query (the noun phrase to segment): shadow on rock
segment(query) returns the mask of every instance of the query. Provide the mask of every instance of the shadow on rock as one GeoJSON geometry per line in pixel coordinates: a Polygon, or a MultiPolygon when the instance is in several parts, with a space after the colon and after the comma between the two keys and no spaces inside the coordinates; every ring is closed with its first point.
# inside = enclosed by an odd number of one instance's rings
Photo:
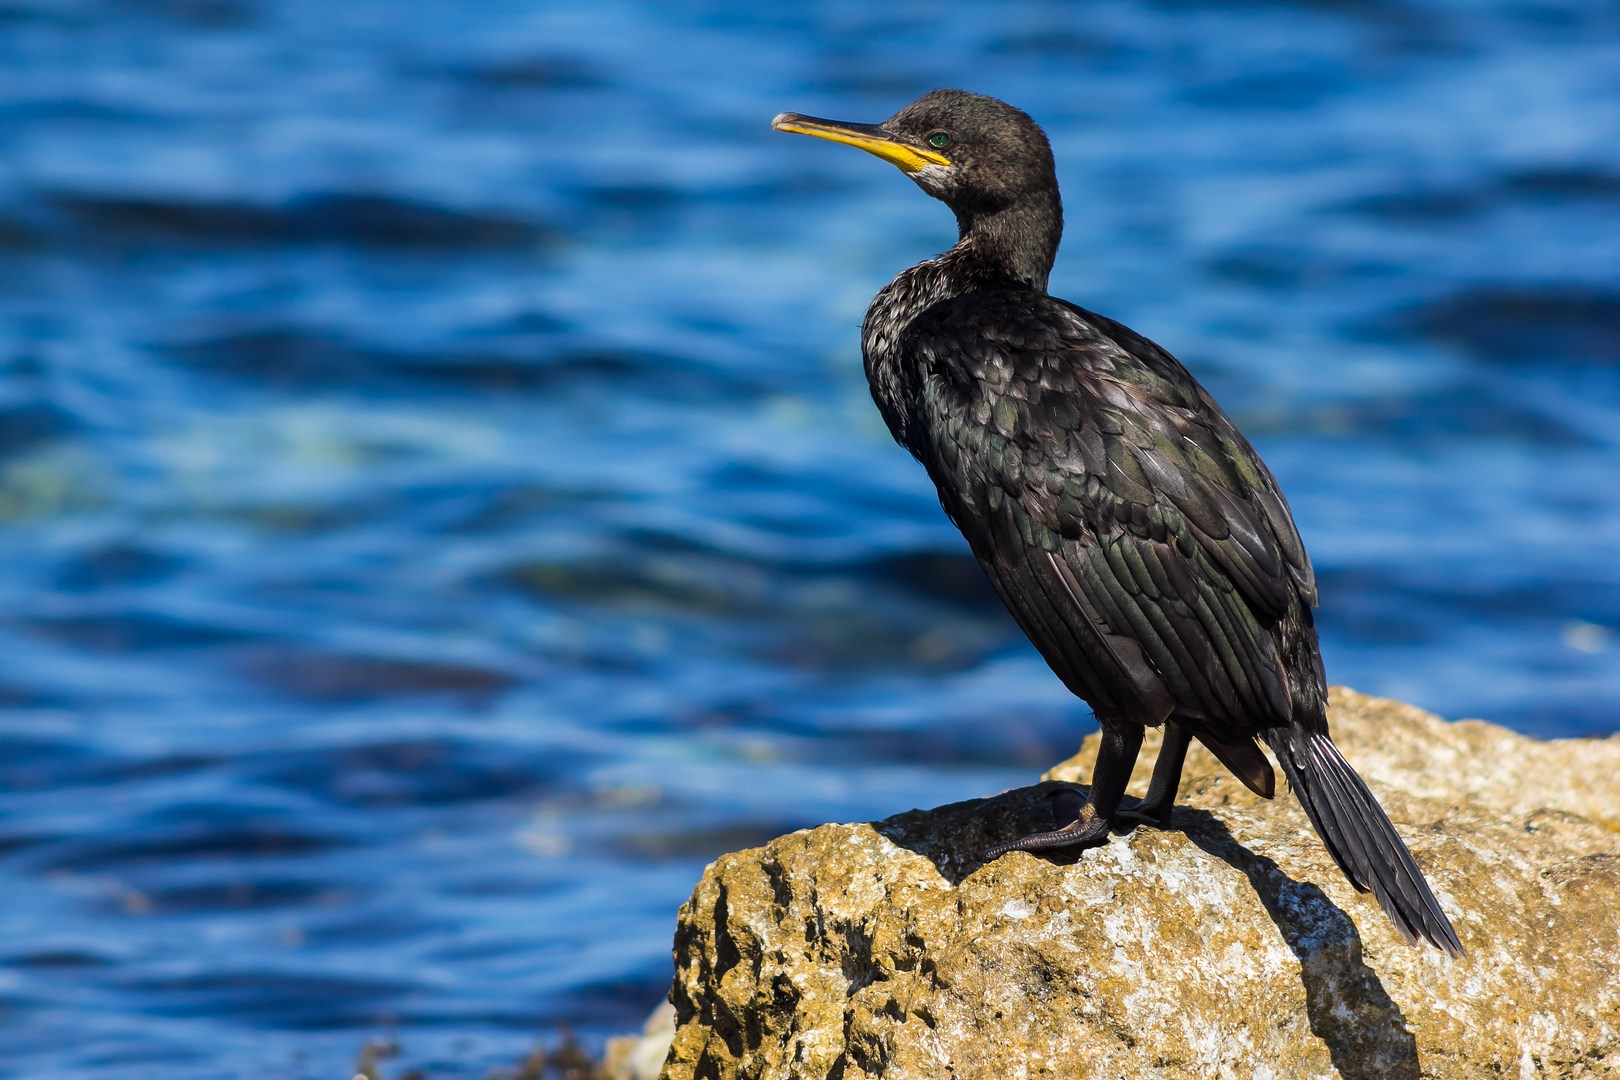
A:
{"type": "Polygon", "coordinates": [[[1421,1076],[1416,1040],[1400,1008],[1388,994],[1377,974],[1365,963],[1361,936],[1353,921],[1317,885],[1292,879],[1271,859],[1244,847],[1214,814],[1198,809],[1177,808],[1171,823],[1201,849],[1244,873],[1301,965],[1311,1029],[1329,1049],[1334,1066],[1346,1080],[1404,1080],[1421,1076]]]}
{"type": "MultiPolygon", "coordinates": [[[[872,828],[893,843],[930,859],[943,878],[955,886],[985,864],[984,852],[997,843],[1048,826],[1055,803],[1073,796],[1075,785],[1048,781],[1038,785],[1010,790],[993,797],[952,804],[928,810],[912,810],[872,824],[872,828]]],[[[1071,865],[1079,860],[1084,851],[1055,849],[1042,854],[1055,865],[1071,865]]]]}

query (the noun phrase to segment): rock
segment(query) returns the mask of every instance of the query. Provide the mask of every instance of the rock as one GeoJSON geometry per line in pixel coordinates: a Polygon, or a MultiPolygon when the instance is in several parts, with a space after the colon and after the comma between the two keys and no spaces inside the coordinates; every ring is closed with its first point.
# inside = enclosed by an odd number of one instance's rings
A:
{"type": "MultiPolygon", "coordinates": [[[[1077,856],[1012,853],[986,865],[977,854],[991,843],[1048,824],[1050,784],[866,824],[824,825],[716,860],[681,911],[675,941],[676,1035],[662,1075],[670,1080],[747,1078],[1146,1077],[1589,1077],[1620,1075],[1620,738],[1540,742],[1479,721],[1449,723],[1399,703],[1335,690],[1330,719],[1337,743],[1374,789],[1426,872],[1469,953],[1463,960],[1404,944],[1369,894],[1356,893],[1332,863],[1291,794],[1260,801],[1197,746],[1190,755],[1171,831],[1141,829],[1077,856]]],[[[1068,781],[1089,775],[1096,738],[1048,777],[1068,781]]],[[[1132,790],[1142,792],[1154,754],[1145,752],[1132,790]]]]}

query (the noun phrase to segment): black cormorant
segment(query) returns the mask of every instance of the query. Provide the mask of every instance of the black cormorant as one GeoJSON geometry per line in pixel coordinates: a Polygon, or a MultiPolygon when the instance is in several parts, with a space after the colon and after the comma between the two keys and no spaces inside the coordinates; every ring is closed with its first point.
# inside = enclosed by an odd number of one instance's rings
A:
{"type": "Polygon", "coordinates": [[[1283,496],[1252,447],[1193,376],[1165,350],[1119,323],[1048,295],[1047,282],[1062,231],[1061,203],[1048,138],[1027,114],[998,100],[957,90],[935,90],[875,126],[783,113],[773,128],[845,143],[887,160],[955,212],[961,237],[951,250],[900,273],[872,302],[861,330],[865,367],[874,399],[895,438],[926,467],[943,504],[1019,625],[1067,687],[1093,707],[1103,738],[1088,800],[1060,827],[999,845],[987,854],[1098,843],[1125,822],[1168,823],[1189,741],[1195,737],[1257,795],[1274,795],[1274,773],[1256,739],[1270,746],[1332,857],[1358,890],[1372,890],[1403,936],[1461,956],[1462,945],[1403,842],[1365,784],[1329,740],[1326,686],[1311,610],[1318,597],[1313,571],[1283,496]],[[1166,733],[1145,800],[1121,807],[1146,725],[1162,725],[1166,733]]]}

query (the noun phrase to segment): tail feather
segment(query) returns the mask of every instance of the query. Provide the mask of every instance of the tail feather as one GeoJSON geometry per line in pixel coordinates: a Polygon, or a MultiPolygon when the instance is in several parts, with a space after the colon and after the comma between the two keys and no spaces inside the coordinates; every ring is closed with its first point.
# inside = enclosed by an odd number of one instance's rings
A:
{"type": "Polygon", "coordinates": [[[1359,891],[1371,891],[1408,943],[1425,940],[1454,956],[1463,956],[1463,947],[1410,853],[1370,790],[1324,733],[1277,727],[1264,733],[1312,823],[1336,863],[1359,891]]]}
{"type": "MultiPolygon", "coordinates": [[[[1329,740],[1312,738],[1307,749],[1307,760],[1312,768],[1309,774],[1319,781],[1320,787],[1313,791],[1307,784],[1298,789],[1309,794],[1324,822],[1338,829],[1340,843],[1334,856],[1354,884],[1363,891],[1377,886],[1381,861],[1388,862],[1387,852],[1381,849],[1376,821],[1385,819],[1382,809],[1329,740]],[[1370,820],[1364,801],[1370,804],[1374,820],[1370,820]]],[[[1397,868],[1407,849],[1397,836],[1394,841],[1397,868]]]]}

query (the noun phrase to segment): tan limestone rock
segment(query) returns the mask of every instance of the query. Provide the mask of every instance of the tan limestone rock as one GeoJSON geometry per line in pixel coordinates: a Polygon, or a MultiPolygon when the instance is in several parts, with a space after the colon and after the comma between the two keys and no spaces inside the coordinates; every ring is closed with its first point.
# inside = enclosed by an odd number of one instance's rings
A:
{"type": "MultiPolygon", "coordinates": [[[[920,1078],[1579,1077],[1620,1075],[1620,739],[1539,742],[1475,720],[1450,724],[1406,705],[1337,690],[1332,697],[1334,739],[1376,792],[1427,874],[1469,953],[1462,961],[1403,943],[1371,897],[1353,891],[1329,858],[1291,794],[1260,801],[1199,747],[1191,751],[1171,831],[1141,829],[1077,856],[1013,853],[986,865],[977,854],[992,843],[1048,824],[1050,784],[867,824],[826,825],[716,860],[682,910],[676,935],[675,1032],[665,1078],[920,1078]]],[[[1089,776],[1094,738],[1054,778],[1089,776]]],[[[1153,759],[1148,746],[1133,787],[1141,792],[1153,759]]]]}

